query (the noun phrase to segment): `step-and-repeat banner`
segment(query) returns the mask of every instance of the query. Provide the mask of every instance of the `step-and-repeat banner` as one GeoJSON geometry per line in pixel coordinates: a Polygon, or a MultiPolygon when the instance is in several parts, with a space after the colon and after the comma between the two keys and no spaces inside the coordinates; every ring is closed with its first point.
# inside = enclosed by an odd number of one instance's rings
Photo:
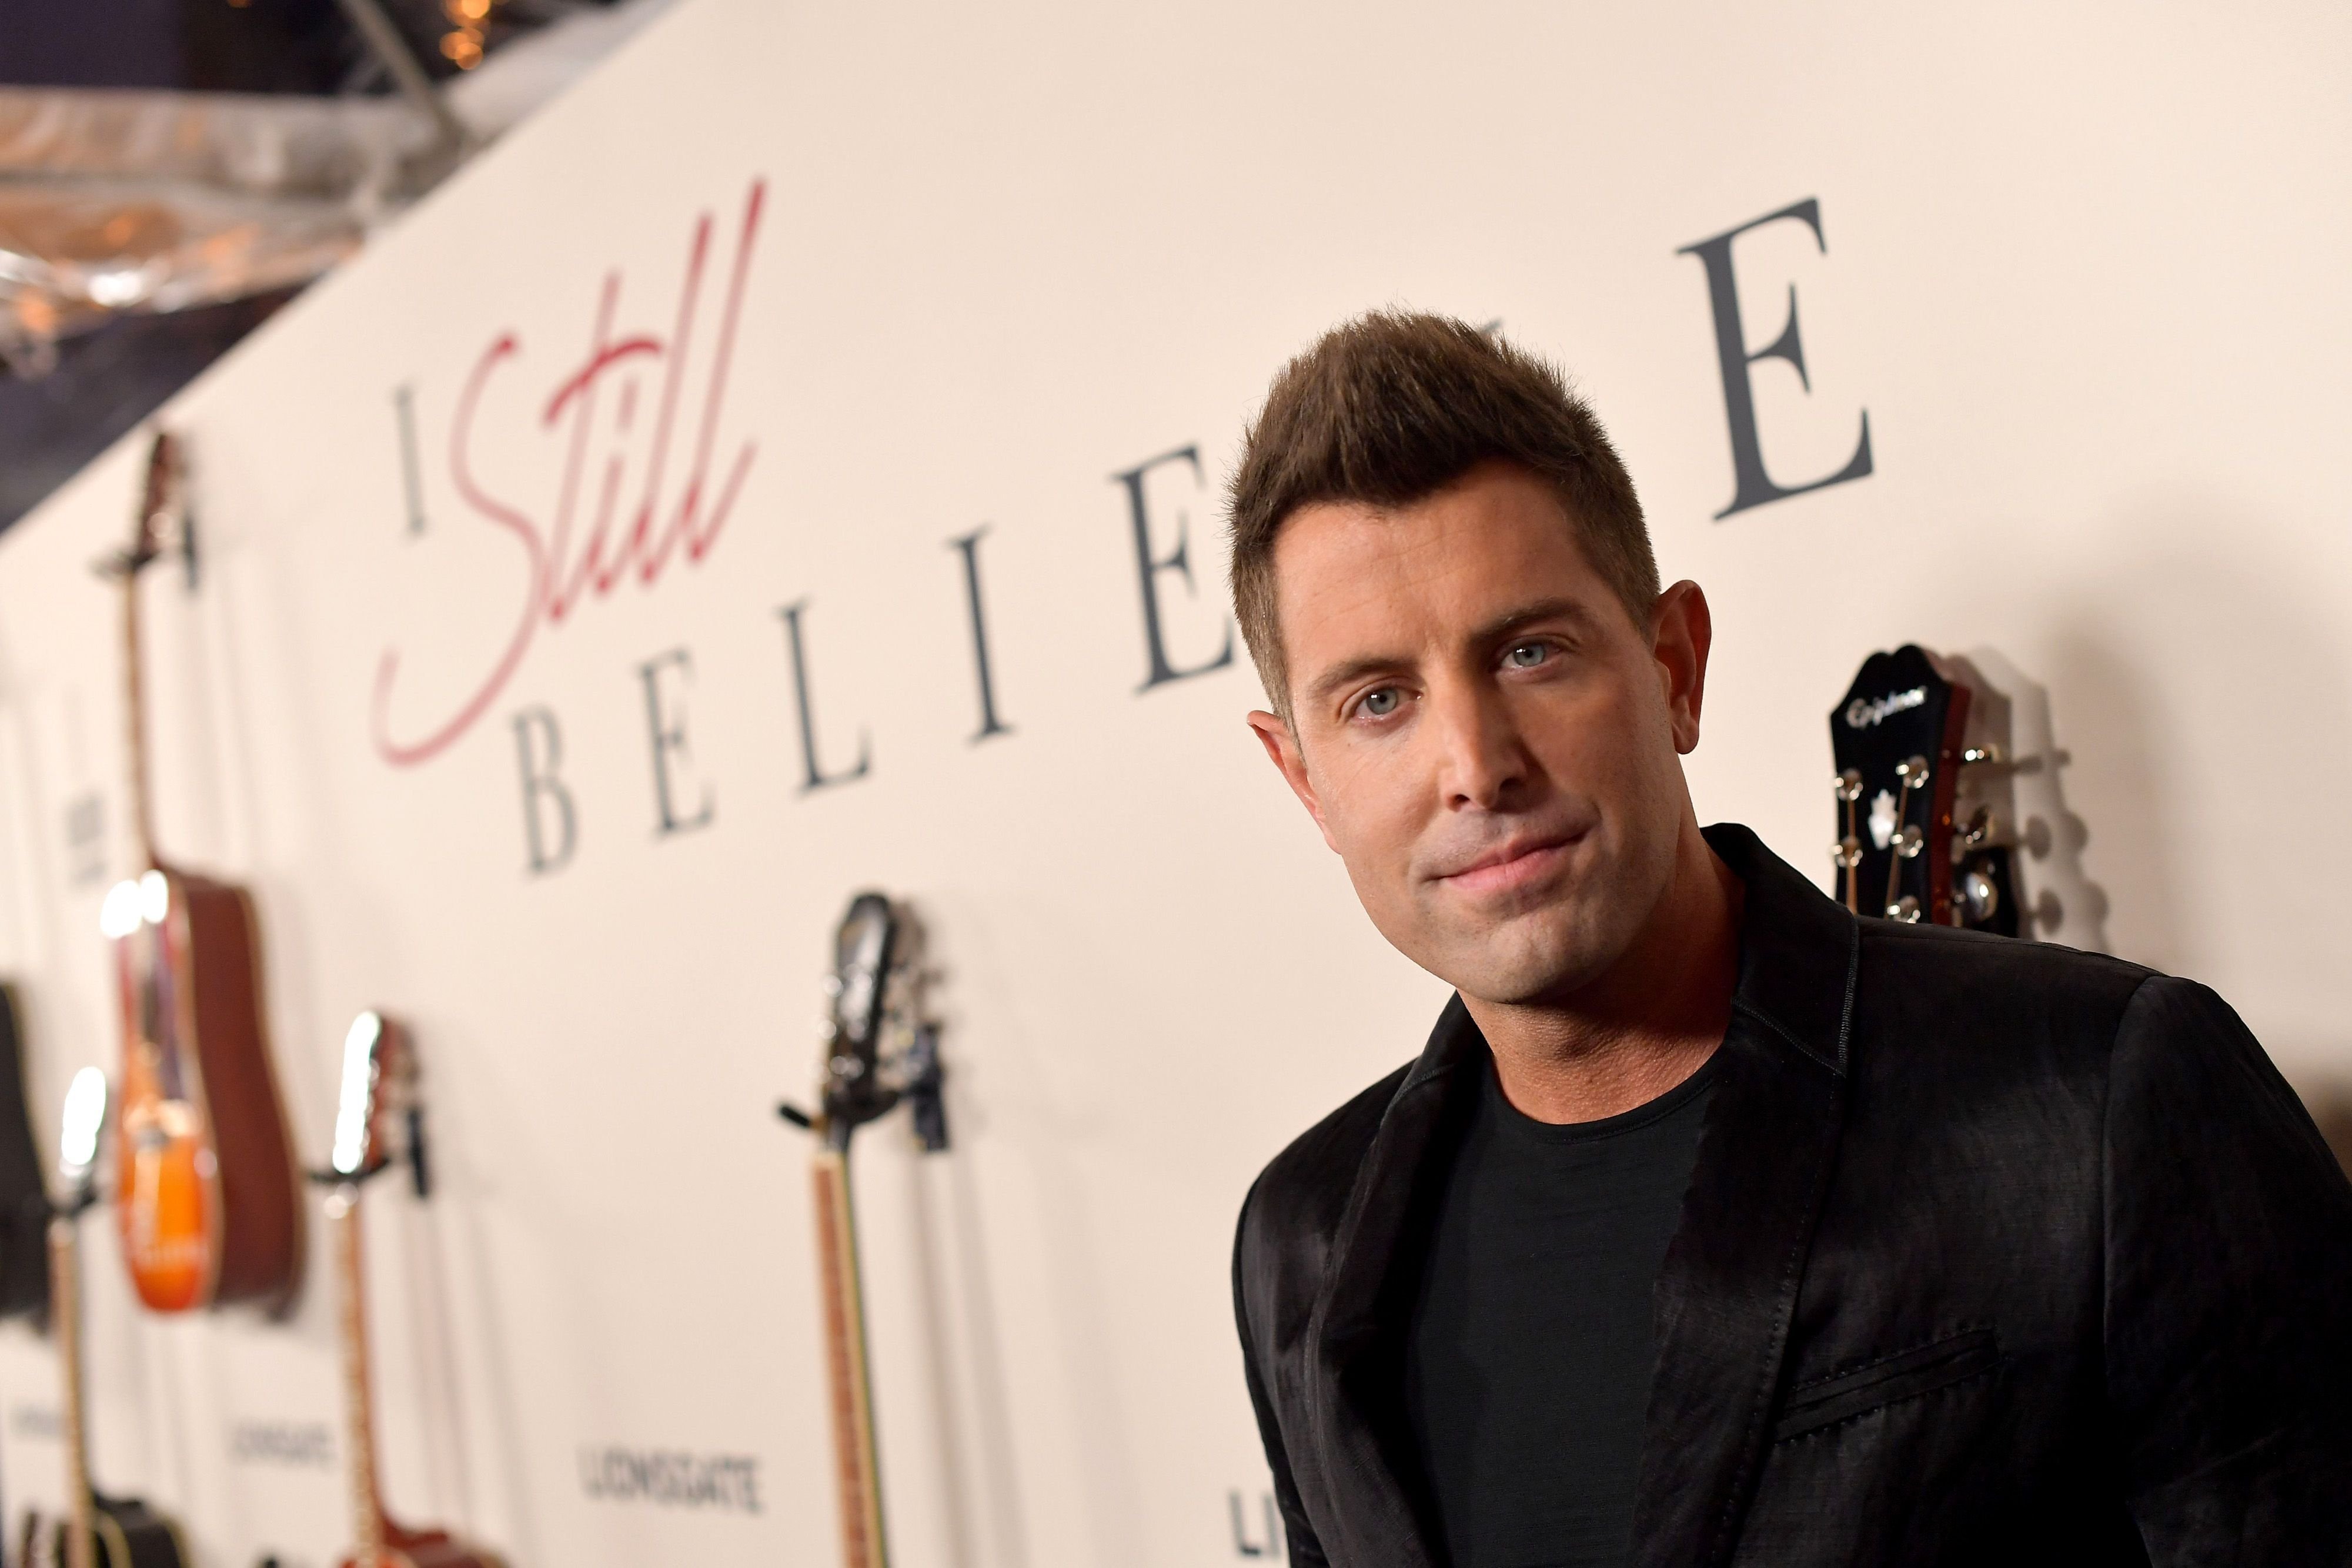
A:
{"type": "MultiPolygon", "coordinates": [[[[232,355],[166,411],[187,450],[199,552],[145,579],[157,836],[166,856],[250,886],[265,947],[267,1010],[299,1155],[326,1161],[344,1025],[376,1006],[413,1029],[439,1183],[427,1201],[379,1183],[366,1210],[387,1501],[540,1564],[827,1563],[835,1535],[804,1136],[774,1110],[812,1082],[834,923],[860,888],[907,897],[929,925],[954,1146],[919,1160],[893,1129],[856,1146],[889,1532],[909,1568],[1217,1563],[1276,1549],[1229,1319],[1229,1228],[1257,1166],[1325,1109],[1416,1051],[1443,992],[1383,946],[1241,721],[1260,696],[1225,608],[1219,494],[1244,422],[1279,361],[1349,313],[1400,302],[1487,322],[1567,365],[1622,444],[1668,573],[1706,584],[1718,627],[1696,796],[1828,881],[1828,712],[1867,653],[1909,641],[1969,656],[2012,704],[2024,894],[2036,933],[2196,975],[2232,999],[2299,1084],[2349,1070],[2339,787],[2352,773],[2352,551],[2343,463],[2352,357],[2351,21],[2337,8],[2000,5],[1950,16],[1864,7],[1082,7],[897,10],[691,0],[232,355]]],[[[0,540],[0,965],[25,1012],[33,1105],[46,1141],[72,1069],[119,1054],[100,904],[131,863],[117,594],[91,565],[126,542],[144,450],[131,440],[0,540]]],[[[136,1312],[105,1214],[87,1222],[92,1444],[98,1480],[179,1511],[206,1563],[321,1568],[348,1540],[335,1290],[315,1209],[306,1291],[287,1319],[136,1312]]],[[[60,1495],[60,1402],[48,1343],[21,1323],[0,1330],[0,1485],[12,1510],[60,1495]]]]}

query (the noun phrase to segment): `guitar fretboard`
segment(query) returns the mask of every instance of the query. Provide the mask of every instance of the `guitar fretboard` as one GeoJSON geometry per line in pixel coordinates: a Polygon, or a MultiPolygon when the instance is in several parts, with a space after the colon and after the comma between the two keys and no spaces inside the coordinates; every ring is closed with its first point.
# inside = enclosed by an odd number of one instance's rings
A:
{"type": "Polygon", "coordinates": [[[161,519],[178,501],[176,450],[168,435],[158,434],[152,450],[133,546],[121,566],[121,587],[123,597],[124,715],[131,827],[140,869],[155,864],[146,737],[142,642],[138,588],[142,567],[154,550],[161,519]]]}
{"type": "Polygon", "coordinates": [[[847,1166],[845,1153],[825,1146],[814,1157],[813,1177],[828,1380],[845,1568],[887,1568],[858,1266],[847,1166]]]}
{"type": "Polygon", "coordinates": [[[49,1221],[48,1235],[52,1307],[64,1402],[64,1442],[68,1492],[65,1568],[99,1568],[94,1532],[93,1502],[89,1486],[85,1419],[85,1395],[78,1256],[78,1225],[74,1219],[61,1214],[49,1221]]]}
{"type": "Polygon", "coordinates": [[[336,1256],[341,1289],[341,1321],[345,1400],[347,1474],[356,1537],[352,1568],[383,1568],[386,1530],[377,1481],[371,1382],[367,1345],[359,1186],[348,1182],[335,1187],[326,1207],[335,1235],[336,1256]]]}

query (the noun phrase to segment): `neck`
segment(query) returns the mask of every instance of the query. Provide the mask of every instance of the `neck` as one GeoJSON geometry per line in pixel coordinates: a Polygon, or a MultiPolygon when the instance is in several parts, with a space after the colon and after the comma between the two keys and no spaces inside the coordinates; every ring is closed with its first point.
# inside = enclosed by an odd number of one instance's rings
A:
{"type": "Polygon", "coordinates": [[[1464,1002],[1490,1046],[1503,1092],[1514,1106],[1536,1120],[1562,1124],[1597,1120],[1636,1108],[1684,1082],[1710,1058],[1725,1036],[1737,979],[1743,883],[1709,849],[1686,807],[1671,878],[1632,944],[1608,970],[1562,1000],[1501,1004],[1464,996],[1464,1002]]]}
{"type": "Polygon", "coordinates": [[[142,644],[138,588],[139,571],[128,567],[122,573],[125,696],[130,822],[140,871],[155,865],[145,742],[144,694],[142,653],[142,644]]]}
{"type": "Polygon", "coordinates": [[[51,1303],[63,1396],[68,1497],[66,1568],[97,1568],[88,1469],[78,1258],[78,1227],[73,1218],[61,1214],[50,1220],[48,1240],[52,1295],[51,1303]]]}
{"type": "Polygon", "coordinates": [[[354,1523],[355,1547],[352,1559],[355,1568],[380,1568],[386,1533],[376,1475],[371,1383],[366,1337],[359,1186],[347,1182],[335,1189],[327,1209],[336,1233],[336,1251],[341,1287],[341,1322],[345,1386],[346,1451],[354,1523]]]}

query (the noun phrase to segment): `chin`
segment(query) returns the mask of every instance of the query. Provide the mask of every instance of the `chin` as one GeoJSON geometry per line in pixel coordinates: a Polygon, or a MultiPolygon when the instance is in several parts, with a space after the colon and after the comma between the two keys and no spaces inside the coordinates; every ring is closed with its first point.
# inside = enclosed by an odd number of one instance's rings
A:
{"type": "Polygon", "coordinates": [[[1471,998],[1501,1005],[1524,1005],[1571,995],[1607,971],[1626,945],[1568,908],[1555,906],[1510,917],[1477,933],[1460,933],[1442,945],[1445,950],[1423,965],[1471,998]]]}

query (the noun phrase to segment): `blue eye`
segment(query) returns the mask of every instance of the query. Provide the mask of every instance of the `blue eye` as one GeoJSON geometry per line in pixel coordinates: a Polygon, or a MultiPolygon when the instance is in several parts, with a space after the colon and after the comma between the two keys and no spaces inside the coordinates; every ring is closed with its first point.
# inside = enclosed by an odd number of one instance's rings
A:
{"type": "Polygon", "coordinates": [[[1363,698],[1360,706],[1363,712],[1372,717],[1384,717],[1394,712],[1401,702],[1401,693],[1394,687],[1382,687],[1372,691],[1363,698]]]}
{"type": "Polygon", "coordinates": [[[1551,651],[1547,645],[1539,643],[1527,643],[1513,646],[1507,653],[1506,659],[1510,667],[1522,669],[1534,668],[1549,660],[1551,651]]]}

